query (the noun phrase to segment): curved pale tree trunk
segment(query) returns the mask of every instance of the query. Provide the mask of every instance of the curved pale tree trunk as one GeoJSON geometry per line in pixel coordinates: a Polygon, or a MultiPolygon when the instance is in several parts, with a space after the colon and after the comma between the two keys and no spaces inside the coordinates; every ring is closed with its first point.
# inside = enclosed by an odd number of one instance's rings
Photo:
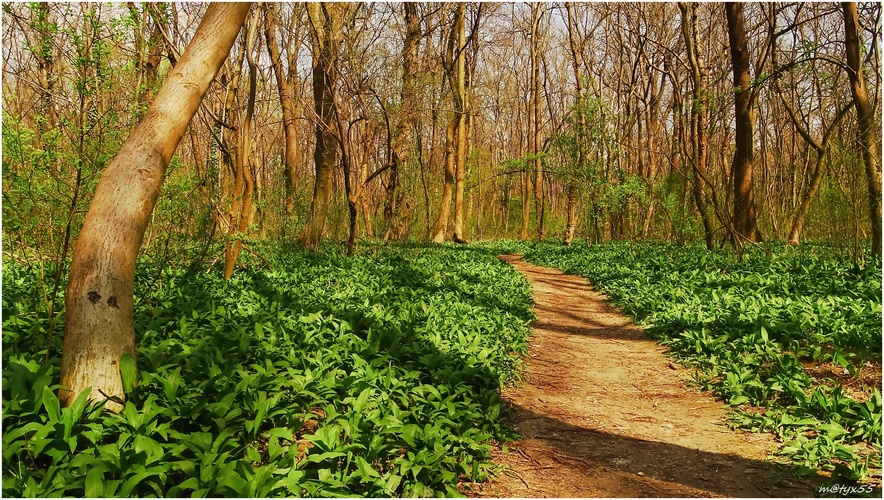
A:
{"type": "Polygon", "coordinates": [[[169,162],[210,84],[226,58],[250,8],[248,3],[211,3],[185,54],[168,75],[149,110],[102,175],[75,247],[66,298],[66,317],[59,397],[65,404],[90,387],[90,400],[110,399],[105,407],[118,412],[125,397],[120,372],[121,359],[126,355],[135,356],[133,309],[134,276],[136,259],[169,162]]]}
{"type": "Polygon", "coordinates": [[[814,167],[809,185],[791,221],[789,235],[787,241],[789,245],[799,245],[800,237],[812,202],[819,190],[824,172],[824,159],[829,147],[829,140],[832,134],[837,128],[841,120],[853,105],[847,106],[838,111],[832,122],[825,131],[822,139],[818,142],[811,136],[809,130],[805,129],[793,108],[777,86],[774,87],[781,100],[782,104],[799,134],[816,153],[814,167]]]}
{"type": "Polygon", "coordinates": [[[453,196],[456,173],[455,170],[456,142],[455,138],[459,121],[458,116],[452,116],[446,129],[446,145],[444,171],[444,180],[442,198],[439,214],[432,239],[433,243],[444,243],[446,238],[448,222],[450,217],[450,209],[453,196]]]}

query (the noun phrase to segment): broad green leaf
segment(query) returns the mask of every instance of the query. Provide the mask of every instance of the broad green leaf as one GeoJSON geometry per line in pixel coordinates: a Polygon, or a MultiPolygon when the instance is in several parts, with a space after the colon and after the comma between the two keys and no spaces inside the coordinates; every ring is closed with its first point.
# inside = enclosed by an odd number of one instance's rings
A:
{"type": "Polygon", "coordinates": [[[101,469],[93,468],[88,471],[85,478],[85,496],[91,498],[100,498],[105,496],[104,481],[104,473],[101,469]]]}
{"type": "Polygon", "coordinates": [[[136,384],[137,370],[134,358],[132,355],[127,353],[122,355],[119,361],[119,366],[123,388],[126,394],[130,393],[134,388],[136,384]]]}
{"type": "Polygon", "coordinates": [[[49,422],[53,424],[59,422],[60,414],[60,403],[58,398],[54,392],[47,386],[43,386],[41,400],[49,418],[49,422]]]}

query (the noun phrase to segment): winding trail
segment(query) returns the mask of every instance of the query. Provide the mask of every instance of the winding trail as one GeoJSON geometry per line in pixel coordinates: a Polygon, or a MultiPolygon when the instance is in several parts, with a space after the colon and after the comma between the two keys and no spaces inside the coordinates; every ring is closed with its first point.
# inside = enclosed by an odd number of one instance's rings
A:
{"type": "Polygon", "coordinates": [[[764,460],[775,444],[771,435],[728,430],[726,423],[727,406],[687,386],[687,373],[667,360],[665,349],[646,337],[643,332],[592,289],[585,278],[570,276],[557,270],[530,265],[512,254],[500,257],[526,276],[533,287],[537,319],[533,325],[534,336],[522,387],[505,390],[503,395],[513,410],[513,424],[524,439],[510,445],[509,453],[499,453],[494,460],[506,466],[503,473],[476,495],[502,497],[814,497],[814,485],[793,479],[764,460]]]}

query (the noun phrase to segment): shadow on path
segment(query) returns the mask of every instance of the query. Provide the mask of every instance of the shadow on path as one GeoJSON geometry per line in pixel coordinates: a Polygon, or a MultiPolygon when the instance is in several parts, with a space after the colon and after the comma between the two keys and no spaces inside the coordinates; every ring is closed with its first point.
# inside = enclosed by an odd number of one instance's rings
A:
{"type": "Polygon", "coordinates": [[[725,424],[728,407],[686,385],[686,374],[669,363],[662,347],[646,337],[643,331],[605,301],[605,297],[591,289],[586,279],[567,275],[557,270],[529,265],[514,256],[501,256],[529,279],[534,289],[535,310],[534,335],[523,386],[502,393],[512,409],[513,426],[524,438],[510,446],[515,451],[497,456],[498,461],[508,467],[490,488],[490,495],[513,497],[707,497],[814,496],[818,480],[794,480],[787,467],[776,466],[765,460],[776,444],[771,435],[728,430],[725,424]]]}

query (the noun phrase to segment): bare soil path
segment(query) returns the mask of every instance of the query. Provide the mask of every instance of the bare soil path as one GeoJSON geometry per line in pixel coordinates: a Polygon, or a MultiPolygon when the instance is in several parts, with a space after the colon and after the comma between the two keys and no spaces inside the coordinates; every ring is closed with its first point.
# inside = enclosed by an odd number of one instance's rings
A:
{"type": "Polygon", "coordinates": [[[814,497],[812,483],[800,482],[764,461],[775,444],[771,436],[730,430],[725,426],[726,406],[688,386],[686,372],[669,361],[664,348],[647,338],[642,331],[591,288],[586,279],[525,263],[517,255],[500,256],[525,275],[534,288],[535,309],[534,337],[522,386],[504,391],[504,397],[512,407],[514,426],[524,438],[510,446],[509,454],[500,453],[494,460],[506,466],[505,472],[476,495],[502,497],[814,497]]]}

